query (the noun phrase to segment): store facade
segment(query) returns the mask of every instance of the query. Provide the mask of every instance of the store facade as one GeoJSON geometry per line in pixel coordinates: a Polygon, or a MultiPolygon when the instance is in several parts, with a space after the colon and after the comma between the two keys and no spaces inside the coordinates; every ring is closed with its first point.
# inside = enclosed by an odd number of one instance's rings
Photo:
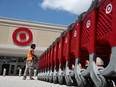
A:
{"type": "MultiPolygon", "coordinates": [[[[8,18],[0,18],[0,75],[4,74],[3,73],[3,70],[6,69],[6,74],[9,75],[18,75],[19,68],[20,69],[22,69],[22,74],[23,74],[25,66],[25,61],[28,49],[29,49],[31,44],[34,43],[37,45],[35,52],[38,56],[41,55],[44,50],[47,49],[48,46],[65,30],[66,30],[66,26],[62,25],[50,24],[44,23],[40,23],[28,21],[14,19],[8,18]]],[[[35,62],[35,69],[37,69],[37,59],[35,62]]]]}

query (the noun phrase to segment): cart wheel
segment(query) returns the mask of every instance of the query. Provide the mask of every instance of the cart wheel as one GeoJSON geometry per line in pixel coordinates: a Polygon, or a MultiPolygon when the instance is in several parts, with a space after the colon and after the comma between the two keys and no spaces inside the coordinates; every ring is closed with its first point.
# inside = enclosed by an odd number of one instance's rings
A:
{"type": "Polygon", "coordinates": [[[95,86],[91,79],[87,78],[86,80],[86,84],[85,87],[95,87],[95,86]]]}
{"type": "Polygon", "coordinates": [[[57,81],[57,77],[55,75],[53,78],[53,83],[55,83],[56,85],[57,81]]]}
{"type": "Polygon", "coordinates": [[[102,84],[102,86],[101,87],[111,87],[107,85],[106,79],[102,76],[101,75],[98,75],[101,80],[101,82],[106,84],[102,84]],[[105,82],[106,82],[106,83],[105,82]]]}
{"type": "Polygon", "coordinates": [[[67,81],[66,83],[69,87],[70,86],[72,85],[71,78],[68,74],[66,77],[67,81]]]}
{"type": "Polygon", "coordinates": [[[107,83],[107,87],[114,87],[114,84],[112,80],[108,79],[106,79],[107,83]]]}
{"type": "Polygon", "coordinates": [[[52,77],[50,77],[50,83],[52,83],[52,77]]]}
{"type": "Polygon", "coordinates": [[[72,77],[74,87],[75,86],[77,86],[77,83],[75,77],[72,77]]]}
{"type": "Polygon", "coordinates": [[[47,75],[46,80],[48,83],[49,81],[48,76],[47,75]]]}
{"type": "Polygon", "coordinates": [[[60,76],[59,83],[61,86],[63,83],[63,76],[60,76]]]}

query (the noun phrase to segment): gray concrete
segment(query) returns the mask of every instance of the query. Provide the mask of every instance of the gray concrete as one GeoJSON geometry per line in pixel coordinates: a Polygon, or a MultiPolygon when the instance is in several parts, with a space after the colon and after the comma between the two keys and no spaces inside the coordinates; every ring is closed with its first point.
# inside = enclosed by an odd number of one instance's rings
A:
{"type": "Polygon", "coordinates": [[[0,87],[68,87],[66,85],[62,85],[50,83],[37,80],[35,76],[35,80],[30,80],[28,76],[26,80],[22,80],[23,77],[21,76],[22,77],[16,76],[4,76],[6,77],[0,76],[0,87]]]}

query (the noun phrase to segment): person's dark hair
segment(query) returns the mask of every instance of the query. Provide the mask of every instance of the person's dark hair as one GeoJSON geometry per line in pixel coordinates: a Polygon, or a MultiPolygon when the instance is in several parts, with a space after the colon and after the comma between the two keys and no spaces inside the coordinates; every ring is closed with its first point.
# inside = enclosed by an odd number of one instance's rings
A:
{"type": "Polygon", "coordinates": [[[36,44],[32,44],[31,47],[31,48],[35,48],[36,46],[36,44]]]}

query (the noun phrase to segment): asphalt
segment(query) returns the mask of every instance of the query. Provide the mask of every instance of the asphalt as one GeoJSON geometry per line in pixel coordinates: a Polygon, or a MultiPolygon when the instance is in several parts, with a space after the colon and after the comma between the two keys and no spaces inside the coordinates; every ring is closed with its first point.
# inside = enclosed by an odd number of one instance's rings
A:
{"type": "Polygon", "coordinates": [[[34,76],[34,80],[30,80],[28,76],[26,80],[23,80],[23,79],[22,75],[21,77],[17,76],[4,76],[6,77],[0,76],[0,87],[68,87],[65,85],[61,85],[47,82],[37,80],[36,76],[35,78],[34,76]]]}

